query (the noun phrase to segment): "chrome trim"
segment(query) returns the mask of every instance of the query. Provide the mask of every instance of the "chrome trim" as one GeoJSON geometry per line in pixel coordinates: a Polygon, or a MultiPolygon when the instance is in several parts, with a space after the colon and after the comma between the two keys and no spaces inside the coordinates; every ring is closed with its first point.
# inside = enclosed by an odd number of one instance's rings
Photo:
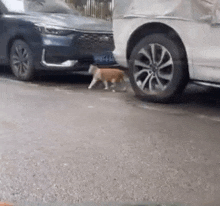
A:
{"type": "Polygon", "coordinates": [[[51,63],[47,63],[45,59],[45,49],[43,49],[42,54],[41,64],[46,67],[50,67],[63,68],[67,68],[72,67],[79,61],[75,60],[68,60],[62,63],[58,64],[51,63]]]}
{"type": "Polygon", "coordinates": [[[194,83],[199,85],[211,87],[220,88],[220,84],[216,83],[207,82],[199,81],[196,80],[192,82],[194,82],[194,83]]]}
{"type": "Polygon", "coordinates": [[[90,33],[103,34],[113,34],[113,31],[107,31],[93,30],[88,30],[74,29],[73,31],[85,33],[90,33]]]}
{"type": "Polygon", "coordinates": [[[166,19],[175,20],[188,21],[192,21],[192,19],[185,18],[181,17],[171,16],[166,15],[168,16],[156,16],[140,15],[134,15],[130,14],[132,15],[125,15],[121,18],[124,19],[136,18],[140,18],[155,19],[166,19]]]}

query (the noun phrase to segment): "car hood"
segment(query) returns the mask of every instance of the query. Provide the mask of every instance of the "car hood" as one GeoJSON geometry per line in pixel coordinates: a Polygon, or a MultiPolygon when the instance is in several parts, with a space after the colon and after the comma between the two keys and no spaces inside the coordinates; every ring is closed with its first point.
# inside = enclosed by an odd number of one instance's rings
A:
{"type": "Polygon", "coordinates": [[[41,24],[47,26],[54,26],[63,27],[69,29],[73,29],[87,31],[108,32],[112,32],[112,26],[111,22],[94,18],[88,17],[78,16],[70,14],[21,14],[18,15],[14,14],[9,16],[13,17],[12,16],[16,19],[21,19],[27,21],[32,22],[36,24],[41,24]]]}

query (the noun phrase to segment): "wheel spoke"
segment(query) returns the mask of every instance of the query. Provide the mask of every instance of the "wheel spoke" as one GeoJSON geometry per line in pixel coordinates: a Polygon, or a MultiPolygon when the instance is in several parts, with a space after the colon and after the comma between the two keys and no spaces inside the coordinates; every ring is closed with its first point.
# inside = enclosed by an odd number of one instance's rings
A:
{"type": "Polygon", "coordinates": [[[22,63],[21,65],[21,69],[20,74],[22,75],[24,72],[24,68],[22,63]]]}
{"type": "Polygon", "coordinates": [[[150,64],[152,64],[152,59],[148,53],[143,47],[139,52],[139,53],[145,55],[143,56],[147,57],[148,61],[149,59],[150,64]]]}
{"type": "Polygon", "coordinates": [[[155,76],[157,82],[160,90],[163,90],[164,89],[164,85],[163,85],[158,77],[159,76],[155,76]]]}
{"type": "Polygon", "coordinates": [[[20,58],[22,55],[21,51],[20,50],[22,49],[17,46],[15,49],[18,57],[20,58]]]}
{"type": "Polygon", "coordinates": [[[12,58],[12,59],[19,60],[19,57],[17,55],[13,55],[12,58]]]}
{"type": "Polygon", "coordinates": [[[134,64],[136,65],[134,66],[139,66],[150,69],[150,66],[138,60],[135,60],[134,64]]]}
{"type": "Polygon", "coordinates": [[[21,63],[18,61],[13,61],[13,65],[17,65],[21,63]]]}
{"type": "Polygon", "coordinates": [[[145,79],[141,86],[141,89],[144,90],[144,88],[149,80],[152,76],[152,74],[149,74],[145,79]]]}
{"type": "Polygon", "coordinates": [[[168,74],[165,74],[158,72],[158,77],[165,80],[170,81],[172,80],[173,74],[172,73],[168,74]]]}
{"type": "Polygon", "coordinates": [[[143,74],[144,73],[145,73],[149,74],[149,70],[145,69],[142,70],[138,72],[133,76],[135,76],[135,80],[137,80],[139,76],[143,74]]]}
{"type": "Polygon", "coordinates": [[[170,58],[167,62],[162,65],[161,65],[158,67],[159,69],[160,70],[168,66],[174,65],[173,64],[172,58],[171,60],[170,58]]]}
{"type": "Polygon", "coordinates": [[[19,55],[19,50],[17,46],[15,49],[17,54],[19,55]]]}
{"type": "Polygon", "coordinates": [[[166,53],[166,49],[163,47],[162,46],[162,51],[160,59],[158,63],[159,66],[162,62],[166,53]]]}
{"type": "Polygon", "coordinates": [[[152,80],[156,77],[152,76],[151,77],[149,81],[149,89],[152,93],[153,89],[153,85],[152,80]]]}
{"type": "Polygon", "coordinates": [[[155,63],[156,63],[155,56],[155,44],[151,44],[150,46],[151,48],[152,58],[152,62],[155,63]]]}
{"type": "Polygon", "coordinates": [[[22,65],[22,69],[23,75],[27,70],[27,69],[24,65],[23,63],[22,65]]]}
{"type": "Polygon", "coordinates": [[[25,58],[25,57],[27,54],[27,53],[26,49],[22,49],[22,57],[25,58]]]}
{"type": "Polygon", "coordinates": [[[20,63],[19,57],[15,55],[12,56],[13,64],[15,65],[20,63]]]}
{"type": "Polygon", "coordinates": [[[17,72],[19,69],[19,65],[14,65],[14,67],[16,70],[17,72]]]}
{"type": "Polygon", "coordinates": [[[24,70],[28,70],[28,64],[24,62],[23,63],[24,70]]]}
{"type": "Polygon", "coordinates": [[[20,63],[18,66],[18,74],[21,75],[22,73],[22,65],[20,63]]]}
{"type": "Polygon", "coordinates": [[[28,60],[28,53],[26,49],[23,49],[23,51],[22,56],[24,60],[28,60]]]}

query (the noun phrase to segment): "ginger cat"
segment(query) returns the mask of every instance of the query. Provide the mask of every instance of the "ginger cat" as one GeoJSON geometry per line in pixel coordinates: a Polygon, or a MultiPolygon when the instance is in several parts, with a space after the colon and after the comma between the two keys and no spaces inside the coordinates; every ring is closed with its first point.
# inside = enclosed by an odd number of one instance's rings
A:
{"type": "Polygon", "coordinates": [[[126,91],[127,89],[126,85],[124,72],[122,70],[111,68],[98,68],[98,67],[94,65],[90,65],[89,72],[89,73],[93,75],[93,78],[91,83],[88,88],[89,89],[90,89],[97,83],[95,82],[101,81],[104,83],[105,87],[104,89],[107,90],[109,89],[108,82],[112,83],[112,85],[111,87],[113,92],[115,92],[116,87],[117,83],[121,83],[124,84],[124,87],[122,91],[126,91]]]}

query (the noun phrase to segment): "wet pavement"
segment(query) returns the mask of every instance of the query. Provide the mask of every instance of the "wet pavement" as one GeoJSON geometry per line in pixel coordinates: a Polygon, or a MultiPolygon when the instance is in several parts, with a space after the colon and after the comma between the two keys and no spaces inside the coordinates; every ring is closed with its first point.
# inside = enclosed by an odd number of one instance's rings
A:
{"type": "Polygon", "coordinates": [[[174,203],[181,203],[185,205],[210,205],[219,198],[220,190],[220,152],[219,148],[220,142],[220,90],[190,84],[187,88],[178,104],[155,104],[141,101],[135,98],[133,92],[130,87],[127,92],[112,92],[102,90],[102,85],[91,91],[87,89],[92,76],[78,74],[45,76],[38,77],[32,82],[20,82],[15,80],[11,74],[0,71],[0,89],[1,97],[0,106],[0,201],[8,201],[19,205],[80,205],[87,204],[97,205],[103,203],[115,205],[129,203],[174,203]]]}

